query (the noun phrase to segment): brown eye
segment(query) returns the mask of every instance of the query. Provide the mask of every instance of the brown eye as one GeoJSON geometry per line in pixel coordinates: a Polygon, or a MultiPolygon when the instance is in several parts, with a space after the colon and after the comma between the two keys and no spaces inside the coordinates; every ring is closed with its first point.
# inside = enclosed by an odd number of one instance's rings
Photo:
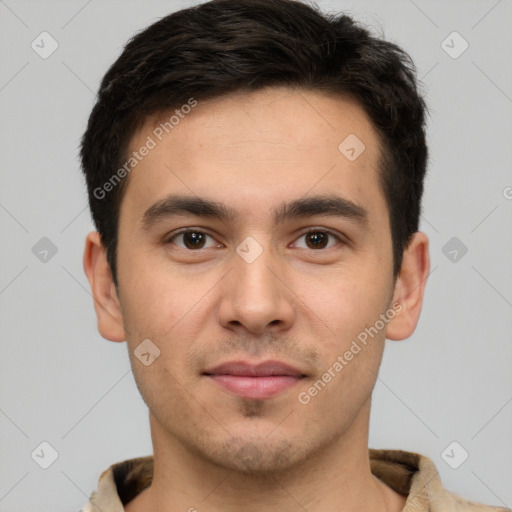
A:
{"type": "Polygon", "coordinates": [[[317,249],[315,250],[323,249],[331,247],[337,243],[341,241],[340,237],[329,231],[321,230],[312,230],[300,236],[298,240],[303,239],[305,243],[301,244],[300,245],[297,241],[294,245],[301,248],[312,249],[317,249]]]}
{"type": "Polygon", "coordinates": [[[194,250],[205,249],[207,243],[207,239],[210,238],[212,241],[210,246],[215,246],[215,240],[209,235],[203,232],[195,230],[187,230],[176,234],[168,239],[167,243],[172,243],[184,249],[194,250]]]}
{"type": "Polygon", "coordinates": [[[328,241],[328,236],[326,233],[318,232],[312,232],[314,233],[309,233],[305,235],[306,242],[309,247],[314,249],[323,248],[327,245],[328,241]]]}
{"type": "Polygon", "coordinates": [[[182,235],[184,243],[187,248],[191,249],[202,248],[204,244],[205,240],[205,236],[203,233],[193,232],[187,232],[182,235]]]}

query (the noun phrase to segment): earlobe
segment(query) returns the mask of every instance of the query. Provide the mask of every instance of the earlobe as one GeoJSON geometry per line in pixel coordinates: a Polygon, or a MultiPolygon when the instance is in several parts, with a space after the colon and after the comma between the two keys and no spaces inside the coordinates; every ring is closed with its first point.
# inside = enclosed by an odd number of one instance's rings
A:
{"type": "Polygon", "coordinates": [[[392,304],[398,303],[402,306],[400,311],[389,323],[386,330],[386,338],[393,340],[403,340],[412,335],[417,325],[421,311],[426,281],[430,270],[429,241],[427,236],[423,233],[418,231],[413,236],[408,246],[404,252],[401,270],[396,282],[392,304]]]}
{"type": "Polygon", "coordinates": [[[106,250],[97,231],[94,231],[87,234],[83,258],[83,266],[89,282],[94,301],[94,305],[96,313],[98,329],[101,335],[106,339],[117,342],[126,340],[126,338],[118,295],[112,276],[111,270],[106,257],[106,250]]]}

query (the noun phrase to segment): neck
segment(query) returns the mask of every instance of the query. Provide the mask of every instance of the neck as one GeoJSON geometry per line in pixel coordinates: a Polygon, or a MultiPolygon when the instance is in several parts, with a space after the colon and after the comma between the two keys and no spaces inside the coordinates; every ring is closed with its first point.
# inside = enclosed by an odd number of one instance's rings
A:
{"type": "Polygon", "coordinates": [[[138,512],[144,510],[158,510],[162,512],[186,511],[191,512],[233,512],[241,510],[248,512],[295,512],[299,510],[314,510],[318,512],[356,512],[370,510],[377,512],[401,511],[406,499],[397,494],[371,474],[368,447],[368,433],[370,401],[363,407],[348,431],[299,465],[282,472],[259,474],[246,474],[227,469],[209,461],[170,435],[154,417],[150,415],[151,430],[154,452],[154,475],[152,485],[126,506],[126,512],[138,512]]]}

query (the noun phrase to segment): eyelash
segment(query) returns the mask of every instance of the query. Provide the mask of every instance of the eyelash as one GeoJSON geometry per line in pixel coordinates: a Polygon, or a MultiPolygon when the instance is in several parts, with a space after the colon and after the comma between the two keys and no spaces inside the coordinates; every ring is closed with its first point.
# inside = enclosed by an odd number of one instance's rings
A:
{"type": "MultiPolygon", "coordinates": [[[[187,233],[198,233],[206,235],[214,240],[214,237],[206,232],[199,229],[189,228],[183,228],[165,239],[164,244],[170,244],[176,238],[187,233]]],[[[296,240],[305,236],[312,233],[326,233],[331,237],[336,239],[343,244],[346,244],[346,241],[340,236],[334,232],[328,229],[324,228],[311,228],[306,231],[300,234],[296,240]]],[[[181,249],[191,252],[200,252],[202,248],[196,250],[192,249],[185,248],[178,246],[181,249]]],[[[310,249],[313,251],[318,252],[322,250],[327,250],[333,247],[326,247],[328,248],[314,249],[310,249]]]]}

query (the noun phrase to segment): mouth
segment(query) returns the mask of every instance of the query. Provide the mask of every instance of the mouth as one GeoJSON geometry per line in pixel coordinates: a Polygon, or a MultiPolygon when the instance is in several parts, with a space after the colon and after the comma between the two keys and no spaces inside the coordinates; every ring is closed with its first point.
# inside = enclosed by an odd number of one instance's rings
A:
{"type": "Polygon", "coordinates": [[[266,361],[255,365],[245,361],[234,361],[225,363],[203,372],[203,375],[230,392],[243,398],[258,399],[265,399],[270,398],[294,386],[301,380],[307,376],[299,370],[287,364],[277,361],[266,361]]]}

